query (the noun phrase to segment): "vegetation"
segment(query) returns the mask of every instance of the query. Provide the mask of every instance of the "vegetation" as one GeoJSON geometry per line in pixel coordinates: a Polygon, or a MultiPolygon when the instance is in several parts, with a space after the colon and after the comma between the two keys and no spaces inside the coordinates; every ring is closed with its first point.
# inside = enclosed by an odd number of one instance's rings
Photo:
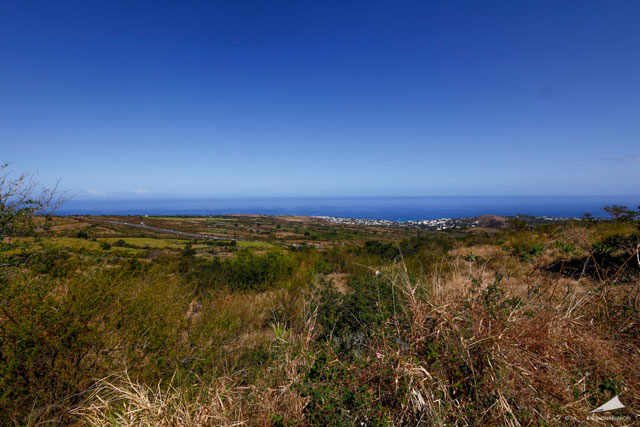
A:
{"type": "Polygon", "coordinates": [[[9,163],[1,163],[0,168],[0,238],[5,236],[26,234],[33,231],[35,227],[33,219],[36,213],[43,214],[47,219],[63,201],[63,195],[57,190],[57,186],[50,188],[45,188],[40,185],[34,175],[22,174],[15,176],[9,171],[9,163]]]}
{"type": "MultiPolygon", "coordinates": [[[[52,218],[48,228],[38,227],[43,218],[29,218],[34,227],[14,229],[0,244],[0,425],[79,424],[104,425],[276,425],[536,425],[583,424],[589,411],[617,394],[627,407],[615,414],[635,420],[632,408],[640,408],[640,292],[639,223],[637,216],[624,214],[607,221],[588,219],[535,227],[515,221],[500,229],[442,232],[370,228],[359,234],[336,225],[334,232],[311,221],[298,226],[298,237],[323,236],[323,249],[312,246],[290,247],[291,239],[255,245],[194,241],[128,229],[93,218],[52,218]]],[[[236,224],[261,236],[261,226],[276,230],[292,228],[291,221],[274,218],[188,218],[157,219],[210,228],[213,222],[236,224]]]]}

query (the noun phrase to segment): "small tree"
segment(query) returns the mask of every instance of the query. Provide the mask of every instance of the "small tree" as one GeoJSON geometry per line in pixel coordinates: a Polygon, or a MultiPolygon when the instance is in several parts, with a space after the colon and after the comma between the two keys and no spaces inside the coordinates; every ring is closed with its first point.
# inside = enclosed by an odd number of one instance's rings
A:
{"type": "Polygon", "coordinates": [[[35,175],[23,173],[15,177],[8,168],[10,163],[1,163],[0,168],[0,238],[12,235],[19,235],[28,234],[35,229],[34,215],[43,215],[48,219],[53,212],[64,202],[63,194],[58,189],[58,184],[50,188],[43,187],[37,180],[35,175]]]}
{"type": "Polygon", "coordinates": [[[640,215],[640,211],[635,211],[627,208],[627,206],[615,205],[611,205],[613,206],[608,206],[603,208],[609,215],[613,217],[615,221],[628,221],[632,220],[636,218],[640,215]]]}

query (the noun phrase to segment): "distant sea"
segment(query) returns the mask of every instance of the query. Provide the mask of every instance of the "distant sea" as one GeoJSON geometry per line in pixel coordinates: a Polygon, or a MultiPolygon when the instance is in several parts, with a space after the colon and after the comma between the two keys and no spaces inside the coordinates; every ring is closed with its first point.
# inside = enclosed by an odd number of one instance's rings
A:
{"type": "Polygon", "coordinates": [[[327,216],[368,219],[382,219],[399,221],[429,219],[470,217],[488,214],[507,216],[521,214],[537,216],[570,217],[580,217],[586,212],[598,217],[607,216],[602,209],[606,205],[619,204],[636,208],[640,203],[640,196],[539,196],[463,197],[455,196],[447,197],[381,197],[255,198],[167,199],[89,200],[71,199],[56,212],[60,215],[209,215],[242,214],[327,216]]]}

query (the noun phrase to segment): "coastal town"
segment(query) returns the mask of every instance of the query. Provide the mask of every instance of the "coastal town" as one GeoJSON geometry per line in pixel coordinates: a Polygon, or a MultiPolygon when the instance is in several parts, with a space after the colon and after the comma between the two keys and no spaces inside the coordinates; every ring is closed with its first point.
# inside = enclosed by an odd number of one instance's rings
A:
{"type": "Polygon", "coordinates": [[[523,221],[530,225],[536,225],[552,223],[560,221],[564,221],[578,218],[567,218],[544,216],[517,215],[512,217],[504,217],[492,215],[485,215],[477,217],[430,219],[399,221],[380,219],[364,219],[326,216],[316,216],[315,218],[327,221],[335,224],[369,226],[398,227],[415,227],[427,230],[438,231],[457,229],[465,229],[478,227],[499,228],[503,227],[512,219],[523,221]]]}

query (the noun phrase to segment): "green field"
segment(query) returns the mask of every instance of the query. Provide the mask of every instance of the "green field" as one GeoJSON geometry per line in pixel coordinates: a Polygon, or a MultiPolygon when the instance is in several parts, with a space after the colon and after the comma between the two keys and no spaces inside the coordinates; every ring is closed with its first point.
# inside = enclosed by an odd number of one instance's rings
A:
{"type": "Polygon", "coordinates": [[[272,243],[259,241],[238,241],[237,243],[238,247],[245,248],[267,249],[276,247],[278,245],[276,245],[272,243]]]}

